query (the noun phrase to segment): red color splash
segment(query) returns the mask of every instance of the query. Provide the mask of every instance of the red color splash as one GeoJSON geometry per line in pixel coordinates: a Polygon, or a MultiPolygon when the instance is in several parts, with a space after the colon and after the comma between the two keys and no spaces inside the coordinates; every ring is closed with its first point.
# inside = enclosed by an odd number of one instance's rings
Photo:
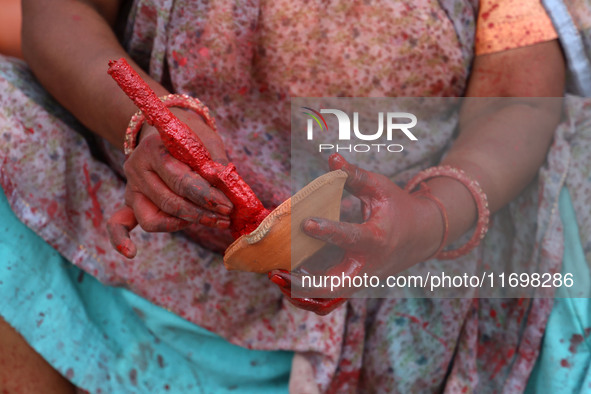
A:
{"type": "Polygon", "coordinates": [[[47,212],[50,218],[51,219],[53,220],[58,209],[58,205],[56,201],[52,201],[49,206],[47,210],[47,212]]]}
{"type": "Polygon", "coordinates": [[[569,352],[573,353],[573,354],[577,352],[577,349],[580,344],[584,341],[584,337],[582,335],[578,334],[573,334],[570,340],[569,352]]]}
{"type": "Polygon", "coordinates": [[[179,66],[184,67],[187,63],[187,59],[188,58],[179,56],[178,52],[174,51],[172,53],[173,58],[177,63],[179,66]]]}
{"type": "Polygon", "coordinates": [[[561,367],[568,368],[572,367],[571,366],[571,365],[568,360],[564,359],[562,359],[560,363],[561,367]]]}
{"type": "Polygon", "coordinates": [[[396,311],[396,315],[407,318],[408,319],[412,322],[417,324],[429,335],[438,341],[443,345],[446,350],[448,349],[448,345],[447,344],[442,338],[436,335],[427,329],[427,327],[429,323],[421,321],[420,319],[414,316],[408,314],[397,312],[396,311]]]}
{"type": "Polygon", "coordinates": [[[87,163],[84,163],[83,170],[84,171],[86,188],[92,202],[92,209],[87,214],[92,220],[94,228],[100,228],[103,218],[101,207],[97,197],[97,192],[103,182],[99,180],[93,187],[90,177],[88,169],[87,163]]]}
{"type": "Polygon", "coordinates": [[[144,114],[149,122],[157,128],[164,144],[171,155],[198,173],[211,184],[222,191],[234,205],[234,209],[230,215],[232,235],[236,238],[242,235],[252,232],[269,213],[251,189],[236,171],[236,167],[231,163],[225,166],[212,160],[210,155],[200,139],[191,129],[172,114],[151,89],[122,57],[119,61],[110,61],[108,72],[121,88],[144,114]]]}
{"type": "Polygon", "coordinates": [[[359,379],[360,369],[349,371],[345,371],[339,370],[336,375],[331,385],[327,391],[329,393],[338,393],[348,391],[347,389],[355,386],[359,379]]]}
{"type": "Polygon", "coordinates": [[[495,9],[499,7],[499,3],[495,4],[486,12],[482,13],[481,17],[485,20],[489,18],[491,12],[495,10],[495,9]]]}
{"type": "Polygon", "coordinates": [[[496,359],[497,355],[501,357],[498,357],[498,361],[496,365],[490,378],[491,380],[500,372],[503,367],[507,365],[508,359],[507,359],[503,357],[498,353],[495,356],[496,359]]]}
{"type": "Polygon", "coordinates": [[[129,377],[130,381],[133,386],[137,386],[137,370],[134,368],[129,371],[129,377]]]}

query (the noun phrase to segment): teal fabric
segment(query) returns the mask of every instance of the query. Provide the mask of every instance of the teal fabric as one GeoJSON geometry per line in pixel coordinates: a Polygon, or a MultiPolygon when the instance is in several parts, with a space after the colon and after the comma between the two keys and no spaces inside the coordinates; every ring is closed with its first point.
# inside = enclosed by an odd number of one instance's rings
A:
{"type": "Polygon", "coordinates": [[[171,313],[124,289],[104,286],[71,264],[15,217],[0,187],[0,298],[2,302],[0,313],[52,365],[75,384],[93,393],[200,393],[287,393],[288,381],[293,353],[281,351],[258,351],[245,349],[231,344],[222,338],[171,313]]]}
{"type": "Polygon", "coordinates": [[[587,298],[569,298],[574,293],[565,288],[559,289],[547,326],[540,355],[528,382],[527,393],[576,393],[591,392],[591,272],[583,252],[574,209],[567,189],[563,188],[560,196],[559,207],[564,229],[565,247],[562,274],[571,273],[578,283],[577,288],[586,290],[586,294],[576,293],[577,296],[587,298]]]}

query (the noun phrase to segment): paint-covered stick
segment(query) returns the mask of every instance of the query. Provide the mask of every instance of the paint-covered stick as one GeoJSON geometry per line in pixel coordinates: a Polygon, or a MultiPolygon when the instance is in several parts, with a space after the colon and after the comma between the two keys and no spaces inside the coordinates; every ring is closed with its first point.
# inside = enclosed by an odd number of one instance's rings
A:
{"type": "Polygon", "coordinates": [[[131,67],[122,57],[117,61],[110,61],[108,72],[126,94],[144,114],[150,123],[154,125],[159,132],[163,142],[170,154],[178,160],[186,164],[214,186],[222,191],[234,205],[234,209],[230,215],[231,221],[231,232],[235,238],[253,231],[269,213],[245,181],[241,178],[233,164],[223,165],[212,160],[209,153],[197,135],[186,125],[182,122],[164,105],[154,92],[131,67]]]}

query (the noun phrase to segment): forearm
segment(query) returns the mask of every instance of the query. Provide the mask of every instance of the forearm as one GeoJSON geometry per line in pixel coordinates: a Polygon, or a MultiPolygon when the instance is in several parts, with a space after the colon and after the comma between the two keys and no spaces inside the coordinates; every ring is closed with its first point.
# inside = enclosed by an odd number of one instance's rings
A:
{"type": "MultiPolygon", "coordinates": [[[[564,65],[557,42],[549,42],[542,44],[476,59],[467,95],[480,98],[466,98],[460,114],[459,135],[441,164],[460,168],[479,183],[488,199],[490,212],[495,212],[514,199],[534,178],[545,160],[555,130],[560,120],[562,105],[561,99],[564,85],[564,65]],[[531,66],[532,62],[540,66],[531,66]]],[[[428,182],[433,194],[441,200],[446,208],[449,220],[449,234],[448,243],[452,242],[472,227],[477,219],[476,203],[470,193],[461,183],[450,178],[435,178],[428,182]]]]}
{"type": "MultiPolygon", "coordinates": [[[[137,109],[106,73],[108,61],[122,57],[129,58],[117,40],[109,21],[113,22],[119,1],[88,2],[57,0],[47,1],[23,0],[23,53],[30,67],[43,86],[66,108],[91,130],[104,137],[116,146],[122,148],[124,132],[131,116],[137,109]]],[[[142,76],[159,95],[167,94],[166,90],[142,71],[142,76]]],[[[130,61],[136,70],[140,68],[130,61]]]]}
{"type": "MultiPolygon", "coordinates": [[[[496,102],[504,102],[508,105],[497,106],[492,101],[489,105],[497,107],[493,111],[470,117],[466,122],[460,121],[461,133],[446,157],[442,160],[441,165],[448,165],[461,169],[478,182],[487,196],[491,213],[497,211],[515,198],[534,178],[544,161],[560,116],[560,99],[533,99],[526,104],[522,101],[511,104],[508,98],[498,98],[496,102]]],[[[455,240],[473,226],[477,218],[476,204],[472,195],[462,184],[450,178],[436,178],[427,182],[434,194],[441,199],[447,210],[449,221],[449,241],[455,240]]],[[[467,106],[474,107],[481,103],[475,102],[473,106],[468,102],[467,106]]]]}

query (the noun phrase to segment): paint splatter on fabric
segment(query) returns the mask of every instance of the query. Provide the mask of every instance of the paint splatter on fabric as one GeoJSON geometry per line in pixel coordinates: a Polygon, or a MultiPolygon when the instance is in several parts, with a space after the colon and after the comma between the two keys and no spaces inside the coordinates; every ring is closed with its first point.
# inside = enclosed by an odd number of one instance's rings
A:
{"type": "MultiPolygon", "coordinates": [[[[3,58],[0,62],[0,155],[2,186],[16,215],[70,261],[108,285],[123,286],[238,345],[255,349],[285,349],[303,353],[314,367],[315,380],[325,392],[383,391],[404,392],[446,391],[451,392],[519,390],[524,387],[536,357],[552,301],[548,300],[428,299],[354,300],[325,318],[293,308],[265,276],[225,271],[220,257],[181,234],[149,234],[137,230],[133,235],[141,253],[133,260],[125,260],[110,248],[104,222],[123,200],[124,184],[110,167],[92,157],[82,136],[76,130],[84,131],[70,116],[46,95],[23,64],[3,58]]],[[[293,1],[199,2],[184,0],[136,0],[127,32],[126,46],[135,59],[158,80],[169,81],[170,89],[199,97],[213,110],[230,158],[266,206],[277,205],[290,195],[290,96],[460,96],[464,91],[473,50],[475,5],[467,1],[310,1],[304,7],[293,1]]],[[[581,123],[582,108],[590,102],[570,97],[568,118],[559,130],[540,176],[509,206],[497,214],[489,235],[479,249],[455,262],[464,272],[472,273],[481,262],[524,263],[533,270],[559,271],[562,251],[560,222],[554,207],[566,173],[581,193],[573,196],[575,206],[583,214],[590,190],[588,161],[577,160],[569,148],[581,123]]],[[[401,181],[437,161],[453,134],[453,121],[444,130],[424,136],[417,154],[382,163],[357,163],[401,181]]],[[[136,375],[126,370],[129,380],[136,375]]]]}

